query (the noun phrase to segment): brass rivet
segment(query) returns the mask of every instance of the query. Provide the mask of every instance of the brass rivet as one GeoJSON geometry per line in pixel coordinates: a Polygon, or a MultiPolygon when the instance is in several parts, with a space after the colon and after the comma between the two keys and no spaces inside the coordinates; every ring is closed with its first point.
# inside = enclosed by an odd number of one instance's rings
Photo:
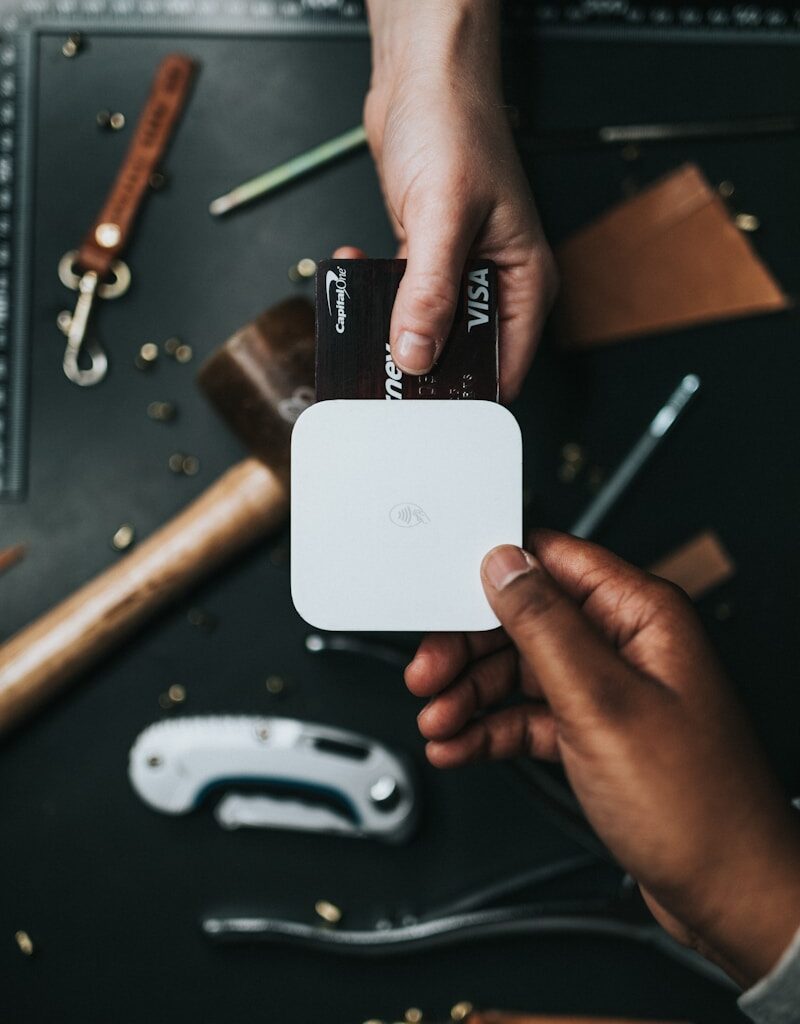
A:
{"type": "Polygon", "coordinates": [[[135,360],[136,367],[140,369],[149,369],[154,365],[158,357],[158,346],[151,342],[147,342],[141,346],[135,360]]]}
{"type": "Polygon", "coordinates": [[[310,258],[301,258],[298,262],[290,267],[288,273],[289,278],[294,281],[307,280],[313,278],[317,269],[316,261],[310,258]]]}
{"type": "Polygon", "coordinates": [[[265,682],[265,686],[268,693],[274,696],[283,693],[286,685],[284,679],[277,675],[270,675],[265,682]]]}
{"type": "Polygon", "coordinates": [[[734,195],[735,189],[734,183],[728,180],[721,181],[717,188],[719,195],[724,199],[729,199],[734,195]]]}
{"type": "Polygon", "coordinates": [[[461,1001],[454,1005],[450,1011],[450,1019],[455,1022],[462,1021],[472,1013],[474,1008],[472,1003],[468,1001],[461,1001]]]}
{"type": "Polygon", "coordinates": [[[27,932],[23,930],[17,930],[14,937],[18,947],[23,954],[27,956],[32,956],[34,952],[34,946],[31,938],[27,932]]]}
{"type": "Polygon", "coordinates": [[[104,130],[108,129],[110,126],[111,112],[105,109],[99,110],[96,115],[96,122],[98,127],[104,130]]]}
{"type": "Polygon", "coordinates": [[[181,453],[174,453],[169,456],[168,462],[168,466],[171,471],[176,474],[181,474],[183,471],[183,465],[184,455],[181,453]]]}
{"type": "Polygon", "coordinates": [[[118,131],[124,128],[126,121],[124,114],[120,112],[116,112],[110,115],[109,124],[112,130],[118,131]]]}
{"type": "Polygon", "coordinates": [[[124,523],[114,532],[111,542],[112,547],[117,551],[123,551],[129,548],[134,543],[135,537],[135,530],[133,525],[129,523],[124,523]]]}
{"type": "Polygon", "coordinates": [[[742,232],[751,233],[757,231],[760,226],[760,220],[756,215],[745,213],[740,213],[735,216],[735,224],[742,232]]]}
{"type": "Polygon", "coordinates": [[[423,1014],[422,1010],[416,1007],[410,1007],[405,1011],[404,1020],[407,1024],[419,1024],[423,1019],[423,1014]]]}
{"type": "Polygon", "coordinates": [[[318,916],[327,923],[334,925],[339,923],[342,918],[342,912],[339,907],[327,900],[321,899],[316,901],[314,908],[318,916]]]}
{"type": "Polygon", "coordinates": [[[178,337],[170,337],[165,341],[163,345],[165,352],[169,355],[174,356],[177,349],[182,343],[178,337]]]}
{"type": "Polygon", "coordinates": [[[190,345],[184,344],[179,344],[174,352],[174,357],[176,361],[182,364],[188,363],[193,358],[193,351],[190,345]]]}
{"type": "Polygon", "coordinates": [[[95,231],[95,239],[98,244],[104,248],[112,248],[119,243],[121,236],[121,229],[116,223],[106,222],[98,225],[95,231]]]}
{"type": "Polygon", "coordinates": [[[173,403],[162,401],[153,401],[147,405],[147,413],[148,417],[154,420],[164,422],[174,419],[176,412],[176,408],[173,403]]]}
{"type": "Polygon", "coordinates": [[[181,469],[184,475],[189,476],[194,476],[199,472],[200,466],[199,459],[193,455],[187,455],[183,457],[181,469]]]}
{"type": "Polygon", "coordinates": [[[62,46],[61,51],[64,57],[71,58],[75,57],[82,48],[82,37],[80,32],[71,32],[62,46]]]}
{"type": "Polygon", "coordinates": [[[175,704],[183,703],[186,699],[186,691],[185,687],[179,684],[173,684],[168,689],[167,694],[171,701],[175,704]]]}

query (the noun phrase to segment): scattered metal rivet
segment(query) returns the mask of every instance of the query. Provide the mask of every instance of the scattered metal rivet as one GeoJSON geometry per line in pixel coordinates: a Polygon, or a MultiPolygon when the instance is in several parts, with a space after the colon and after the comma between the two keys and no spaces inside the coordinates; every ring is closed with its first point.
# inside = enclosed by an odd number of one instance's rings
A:
{"type": "Polygon", "coordinates": [[[422,1010],[416,1007],[410,1007],[405,1011],[404,1020],[407,1024],[419,1024],[423,1019],[423,1014],[422,1010]]]}
{"type": "Polygon", "coordinates": [[[728,180],[721,181],[717,188],[719,195],[724,199],[729,199],[734,195],[735,189],[734,183],[728,180]]]}
{"type": "Polygon", "coordinates": [[[157,360],[158,356],[158,347],[155,343],[147,342],[141,346],[134,360],[135,366],[139,369],[144,370],[152,368],[157,360]]]}
{"type": "Polygon", "coordinates": [[[342,918],[342,910],[332,902],[322,899],[316,901],[314,908],[318,916],[323,919],[326,923],[334,925],[339,923],[342,918]]]}
{"type": "Polygon", "coordinates": [[[158,755],[152,755],[147,758],[147,766],[154,768],[159,767],[163,764],[162,758],[158,755]]]}
{"type": "Polygon", "coordinates": [[[170,455],[168,461],[168,467],[174,473],[189,476],[194,476],[199,472],[200,466],[199,459],[195,456],[176,452],[170,455]]]}
{"type": "Polygon", "coordinates": [[[155,171],[150,174],[148,181],[150,188],[154,191],[160,191],[165,187],[167,180],[166,173],[159,171],[155,171]]]}
{"type": "Polygon", "coordinates": [[[190,345],[184,344],[179,344],[174,352],[174,357],[177,362],[184,364],[190,362],[193,356],[193,351],[190,345]]]}
{"type": "Polygon", "coordinates": [[[121,236],[121,229],[116,223],[110,222],[103,222],[96,227],[94,235],[96,243],[104,248],[109,249],[114,247],[119,243],[121,236]]]}
{"type": "Polygon", "coordinates": [[[72,313],[68,310],[61,310],[58,315],[56,322],[59,330],[65,335],[69,334],[72,318],[72,313]]]}
{"type": "Polygon", "coordinates": [[[27,932],[23,930],[17,930],[14,937],[18,947],[23,954],[27,956],[32,956],[34,952],[34,945],[31,938],[27,932]]]}
{"type": "Polygon", "coordinates": [[[386,774],[379,777],[371,786],[369,792],[370,798],[378,807],[385,807],[395,800],[399,794],[399,790],[397,780],[391,775],[386,774]]]}
{"type": "Polygon", "coordinates": [[[176,337],[170,337],[165,341],[163,345],[165,352],[169,355],[174,356],[177,349],[182,343],[180,339],[176,337]]]}
{"type": "Polygon", "coordinates": [[[756,215],[745,213],[740,213],[735,216],[735,224],[741,231],[749,233],[757,231],[760,226],[760,220],[756,215]]]}
{"type": "Polygon", "coordinates": [[[462,1021],[472,1013],[474,1008],[472,1003],[465,1000],[457,1003],[450,1009],[450,1017],[452,1021],[457,1022],[462,1021]]]}
{"type": "Polygon", "coordinates": [[[216,621],[215,617],[200,607],[191,607],[187,613],[187,620],[193,626],[210,633],[216,626],[216,621]]]}
{"type": "Polygon", "coordinates": [[[270,675],[265,682],[265,686],[268,693],[274,696],[282,694],[284,692],[286,685],[285,680],[281,677],[277,675],[270,675]]]}
{"type": "Polygon", "coordinates": [[[732,604],[728,601],[722,601],[717,604],[714,610],[714,615],[717,621],[727,621],[733,616],[734,610],[732,604]]]}
{"type": "Polygon", "coordinates": [[[174,419],[176,412],[176,408],[174,404],[166,401],[153,401],[147,405],[147,416],[153,420],[165,422],[174,419]]]}
{"type": "Polygon", "coordinates": [[[288,273],[290,280],[295,281],[305,280],[313,278],[316,272],[317,266],[316,262],[310,258],[301,258],[298,262],[289,268],[288,273]]]}
{"type": "Polygon", "coordinates": [[[639,148],[636,144],[628,143],[622,148],[621,153],[622,158],[627,161],[634,161],[640,158],[641,153],[639,148]]]}
{"type": "Polygon", "coordinates": [[[105,109],[99,110],[96,115],[96,123],[99,128],[106,130],[110,128],[111,112],[105,109]]]}
{"type": "Polygon", "coordinates": [[[173,703],[178,704],[185,702],[187,696],[185,687],[179,684],[173,684],[168,689],[167,694],[173,703]]]}
{"type": "Polygon", "coordinates": [[[83,42],[81,33],[77,32],[71,32],[62,46],[61,51],[64,57],[71,58],[75,57],[82,48],[83,42]]]}
{"type": "Polygon", "coordinates": [[[109,121],[109,125],[112,130],[118,131],[124,128],[126,121],[124,114],[120,112],[115,112],[111,114],[109,121]]]}
{"type": "Polygon", "coordinates": [[[135,529],[133,525],[129,523],[124,523],[117,529],[112,538],[111,543],[112,547],[117,551],[123,551],[129,548],[134,543],[135,537],[135,529]]]}

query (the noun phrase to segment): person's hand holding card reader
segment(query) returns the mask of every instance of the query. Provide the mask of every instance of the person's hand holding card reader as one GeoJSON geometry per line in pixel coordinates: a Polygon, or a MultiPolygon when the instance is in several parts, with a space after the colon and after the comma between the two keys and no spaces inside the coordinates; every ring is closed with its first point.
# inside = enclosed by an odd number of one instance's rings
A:
{"type": "MultiPolygon", "coordinates": [[[[315,628],[342,631],[469,631],[490,629],[499,625],[486,600],[479,576],[483,556],[497,544],[522,542],[522,451],[520,430],[513,416],[495,401],[387,398],[379,375],[374,372],[376,394],[348,396],[319,401],[301,414],[293,430],[291,495],[292,509],[291,593],[298,613],[315,628]]],[[[396,290],[402,271],[402,261],[366,261],[325,262],[318,271],[317,324],[318,396],[331,390],[320,378],[321,366],[343,367],[360,352],[367,366],[370,352],[385,361],[393,291],[391,286],[376,307],[376,288],[358,288],[360,278],[374,277],[384,267],[396,290]],[[327,274],[345,269],[344,333],[335,328],[342,326],[342,297],[329,316],[327,301],[318,291],[327,274]]],[[[458,315],[439,364],[428,377],[440,393],[450,365],[462,383],[473,373],[476,391],[487,391],[486,366],[492,367],[496,395],[496,286],[481,342],[469,335],[467,266],[458,315]]],[[[403,377],[419,392],[421,378],[403,377]]],[[[365,385],[356,371],[349,376],[365,385]]]]}

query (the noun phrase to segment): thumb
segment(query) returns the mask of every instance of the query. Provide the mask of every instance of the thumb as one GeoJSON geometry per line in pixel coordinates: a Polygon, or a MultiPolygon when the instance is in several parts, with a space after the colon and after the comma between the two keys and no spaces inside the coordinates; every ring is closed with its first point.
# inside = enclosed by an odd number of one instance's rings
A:
{"type": "Polygon", "coordinates": [[[465,218],[463,210],[448,210],[427,204],[404,223],[407,241],[407,267],[399,287],[393,310],[390,333],[392,357],[396,365],[404,372],[418,375],[428,372],[438,359],[451,327],[455,311],[465,262],[475,234],[470,218],[465,218]]]}
{"type": "Polygon", "coordinates": [[[531,669],[556,717],[569,722],[621,702],[630,688],[633,673],[608,641],[532,555],[515,546],[503,545],[492,550],[484,559],[481,570],[483,585],[489,603],[518,650],[520,657],[531,669]]]}

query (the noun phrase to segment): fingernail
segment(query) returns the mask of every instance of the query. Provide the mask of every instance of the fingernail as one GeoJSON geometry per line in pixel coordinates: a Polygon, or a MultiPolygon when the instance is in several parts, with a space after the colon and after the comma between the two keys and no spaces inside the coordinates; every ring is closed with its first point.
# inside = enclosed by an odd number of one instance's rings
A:
{"type": "Polygon", "coordinates": [[[520,576],[530,571],[535,563],[532,557],[528,553],[517,547],[506,545],[495,550],[488,555],[484,563],[484,573],[490,584],[498,591],[503,589],[520,576]]]}
{"type": "Polygon", "coordinates": [[[397,339],[394,348],[396,360],[401,369],[414,373],[423,373],[428,371],[434,363],[436,354],[436,345],[432,339],[409,331],[402,331],[397,339]]]}

